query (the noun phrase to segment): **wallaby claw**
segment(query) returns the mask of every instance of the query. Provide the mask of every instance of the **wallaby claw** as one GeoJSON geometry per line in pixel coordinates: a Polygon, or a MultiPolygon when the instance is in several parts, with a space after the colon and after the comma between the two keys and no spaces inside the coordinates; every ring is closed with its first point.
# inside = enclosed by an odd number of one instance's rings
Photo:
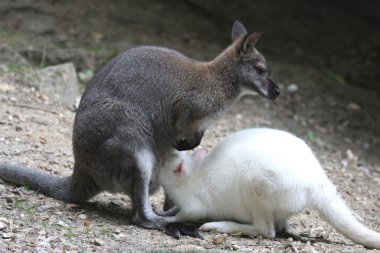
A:
{"type": "Polygon", "coordinates": [[[166,225],[165,230],[166,233],[171,236],[177,239],[178,239],[182,236],[186,236],[187,235],[192,237],[202,239],[203,241],[204,237],[202,233],[201,233],[196,225],[189,223],[182,223],[174,222],[166,225]]]}

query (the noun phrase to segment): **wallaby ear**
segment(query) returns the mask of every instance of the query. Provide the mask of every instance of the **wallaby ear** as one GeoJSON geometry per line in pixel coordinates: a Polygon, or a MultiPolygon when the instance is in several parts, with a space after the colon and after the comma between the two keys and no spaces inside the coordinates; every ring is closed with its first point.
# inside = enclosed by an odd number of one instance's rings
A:
{"type": "Polygon", "coordinates": [[[208,150],[205,148],[201,148],[197,149],[192,155],[192,158],[198,162],[199,162],[204,159],[207,155],[208,154],[208,150]]]}
{"type": "Polygon", "coordinates": [[[232,37],[232,42],[233,42],[239,38],[246,35],[247,33],[247,31],[244,26],[240,21],[236,20],[233,25],[232,30],[231,39],[232,37]]]}
{"type": "Polygon", "coordinates": [[[244,38],[244,39],[241,46],[240,52],[244,53],[242,54],[248,53],[252,51],[255,45],[259,39],[261,35],[261,33],[259,32],[255,32],[244,38]]]}
{"type": "Polygon", "coordinates": [[[179,165],[178,165],[174,171],[173,171],[175,175],[179,177],[183,175],[185,172],[184,163],[183,159],[179,165]]]}

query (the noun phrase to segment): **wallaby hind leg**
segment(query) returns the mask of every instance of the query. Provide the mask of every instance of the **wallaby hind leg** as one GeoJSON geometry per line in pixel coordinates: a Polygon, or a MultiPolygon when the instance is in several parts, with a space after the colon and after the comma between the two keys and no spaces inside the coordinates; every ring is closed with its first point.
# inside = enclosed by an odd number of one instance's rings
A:
{"type": "Polygon", "coordinates": [[[151,179],[153,170],[156,168],[155,159],[152,153],[146,149],[141,149],[136,155],[136,163],[128,166],[135,166],[131,197],[134,215],[133,214],[132,222],[137,225],[150,229],[156,229],[165,231],[168,234],[178,239],[182,235],[187,235],[200,238],[203,238],[202,234],[199,232],[197,227],[182,223],[175,222],[175,217],[165,217],[158,215],[153,211],[149,198],[149,183],[151,179]]]}
{"type": "Polygon", "coordinates": [[[154,213],[151,205],[149,199],[149,184],[155,165],[155,159],[153,155],[148,149],[143,149],[136,153],[136,164],[128,164],[125,166],[135,166],[134,171],[134,176],[131,194],[131,198],[133,206],[134,216],[132,220],[133,224],[139,225],[146,228],[155,229],[163,229],[167,222],[165,218],[158,215],[154,213]]]}

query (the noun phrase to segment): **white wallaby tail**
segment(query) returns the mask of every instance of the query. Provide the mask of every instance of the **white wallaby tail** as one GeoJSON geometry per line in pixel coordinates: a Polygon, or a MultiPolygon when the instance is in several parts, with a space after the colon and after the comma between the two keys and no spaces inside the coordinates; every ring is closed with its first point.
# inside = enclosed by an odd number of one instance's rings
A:
{"type": "Polygon", "coordinates": [[[318,211],[322,218],[332,225],[335,229],[346,237],[357,243],[362,245],[368,248],[380,249],[380,234],[368,228],[359,222],[354,216],[352,212],[343,199],[339,195],[331,182],[322,188],[320,192],[314,192],[314,208],[318,211]]]}

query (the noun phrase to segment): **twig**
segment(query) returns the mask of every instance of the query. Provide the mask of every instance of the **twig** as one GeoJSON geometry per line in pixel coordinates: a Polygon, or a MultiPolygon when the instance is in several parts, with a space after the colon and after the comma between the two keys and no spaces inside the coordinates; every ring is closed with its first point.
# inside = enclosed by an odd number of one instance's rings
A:
{"type": "Polygon", "coordinates": [[[58,115],[58,113],[54,111],[40,107],[38,107],[22,104],[7,104],[10,106],[24,108],[35,110],[38,110],[51,113],[57,115],[58,115]]]}

